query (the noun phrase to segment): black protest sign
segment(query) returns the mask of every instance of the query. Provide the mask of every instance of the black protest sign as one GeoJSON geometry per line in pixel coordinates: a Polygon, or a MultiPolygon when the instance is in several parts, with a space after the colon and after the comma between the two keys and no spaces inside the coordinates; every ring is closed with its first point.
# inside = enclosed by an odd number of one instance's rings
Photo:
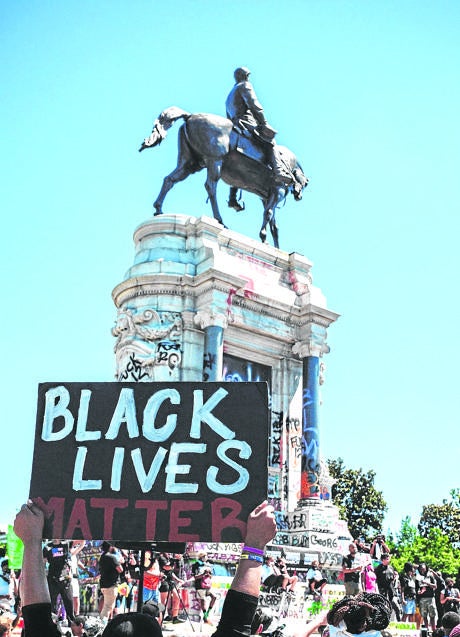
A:
{"type": "Polygon", "coordinates": [[[60,538],[109,539],[127,541],[159,540],[172,542],[205,541],[237,542],[242,540],[248,515],[267,495],[267,453],[269,426],[268,392],[266,383],[115,383],[46,383],[39,386],[37,417],[30,497],[41,502],[47,513],[44,538],[60,538]]]}

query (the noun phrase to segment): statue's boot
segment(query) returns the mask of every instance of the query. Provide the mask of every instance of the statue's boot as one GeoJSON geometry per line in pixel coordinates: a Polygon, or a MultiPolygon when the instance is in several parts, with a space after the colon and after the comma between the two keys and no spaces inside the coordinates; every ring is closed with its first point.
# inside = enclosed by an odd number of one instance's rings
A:
{"type": "Polygon", "coordinates": [[[240,202],[237,198],[238,188],[236,187],[230,187],[228,205],[228,207],[232,208],[238,212],[244,211],[245,207],[245,206],[244,202],[240,202]]]}

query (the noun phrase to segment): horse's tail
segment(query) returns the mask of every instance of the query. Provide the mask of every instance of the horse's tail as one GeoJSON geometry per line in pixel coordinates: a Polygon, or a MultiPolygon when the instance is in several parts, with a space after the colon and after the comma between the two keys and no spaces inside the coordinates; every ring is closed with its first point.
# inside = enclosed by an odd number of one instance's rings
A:
{"type": "Polygon", "coordinates": [[[166,136],[169,129],[178,119],[182,119],[187,120],[191,114],[176,106],[172,106],[164,110],[155,121],[153,127],[152,132],[149,137],[145,138],[139,150],[139,153],[146,148],[153,147],[160,144],[166,136]]]}

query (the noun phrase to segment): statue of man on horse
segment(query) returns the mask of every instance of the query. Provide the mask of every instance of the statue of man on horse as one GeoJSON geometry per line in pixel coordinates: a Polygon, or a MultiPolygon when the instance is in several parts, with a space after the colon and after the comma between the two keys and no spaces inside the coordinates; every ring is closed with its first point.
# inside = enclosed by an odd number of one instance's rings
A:
{"type": "MultiPolygon", "coordinates": [[[[226,100],[226,109],[227,117],[233,122],[234,128],[240,134],[258,141],[265,152],[267,162],[273,172],[273,178],[281,184],[290,185],[296,181],[288,166],[282,160],[274,139],[277,131],[269,125],[264,114],[264,110],[257,97],[253,87],[249,80],[250,70],[246,67],[238,67],[234,72],[235,83],[226,100]]],[[[244,204],[240,203],[237,198],[238,187],[231,186],[228,206],[238,211],[244,210],[244,204]]]]}
{"type": "Polygon", "coordinates": [[[144,140],[139,151],[159,145],[166,136],[170,127],[179,119],[184,119],[178,135],[179,147],[177,165],[174,171],[165,177],[160,193],[154,203],[155,215],[160,215],[165,197],[172,186],[206,167],[207,175],[205,186],[215,219],[224,226],[217,202],[216,189],[220,178],[231,187],[228,205],[238,211],[245,209],[236,197],[239,188],[257,195],[261,198],[264,206],[263,222],[259,233],[262,243],[266,241],[266,225],[270,227],[275,247],[279,248],[278,233],[275,216],[276,207],[291,193],[298,202],[308,181],[295,155],[288,148],[275,144],[274,139],[276,132],[267,122],[263,110],[248,79],[250,71],[243,66],[235,70],[235,84],[226,101],[227,117],[204,113],[189,113],[175,106],[170,107],[163,111],[155,121],[151,135],[144,140]]]}

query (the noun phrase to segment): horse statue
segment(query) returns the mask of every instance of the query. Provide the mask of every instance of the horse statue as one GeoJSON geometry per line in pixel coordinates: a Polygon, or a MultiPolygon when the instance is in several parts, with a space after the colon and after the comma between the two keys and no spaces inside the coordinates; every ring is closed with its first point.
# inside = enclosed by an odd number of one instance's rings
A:
{"type": "Polygon", "coordinates": [[[279,238],[275,215],[276,207],[292,192],[295,200],[299,201],[308,181],[295,155],[288,149],[282,146],[277,146],[281,158],[293,176],[293,183],[289,185],[281,184],[273,178],[272,169],[267,165],[262,143],[258,144],[247,136],[233,129],[232,120],[213,114],[199,113],[192,114],[173,106],[163,111],[155,122],[150,136],[144,140],[139,151],[159,145],[166,136],[168,130],[178,119],[183,119],[184,123],[179,130],[179,146],[177,166],[164,180],[159,194],[153,205],[155,209],[154,215],[162,215],[162,206],[167,193],[177,183],[185,179],[190,175],[206,168],[207,176],[205,187],[209,197],[214,218],[225,227],[218,207],[216,195],[217,183],[220,178],[228,184],[255,194],[262,198],[264,208],[263,221],[259,234],[261,241],[266,242],[267,232],[266,227],[269,225],[275,248],[279,248],[279,238]]]}

